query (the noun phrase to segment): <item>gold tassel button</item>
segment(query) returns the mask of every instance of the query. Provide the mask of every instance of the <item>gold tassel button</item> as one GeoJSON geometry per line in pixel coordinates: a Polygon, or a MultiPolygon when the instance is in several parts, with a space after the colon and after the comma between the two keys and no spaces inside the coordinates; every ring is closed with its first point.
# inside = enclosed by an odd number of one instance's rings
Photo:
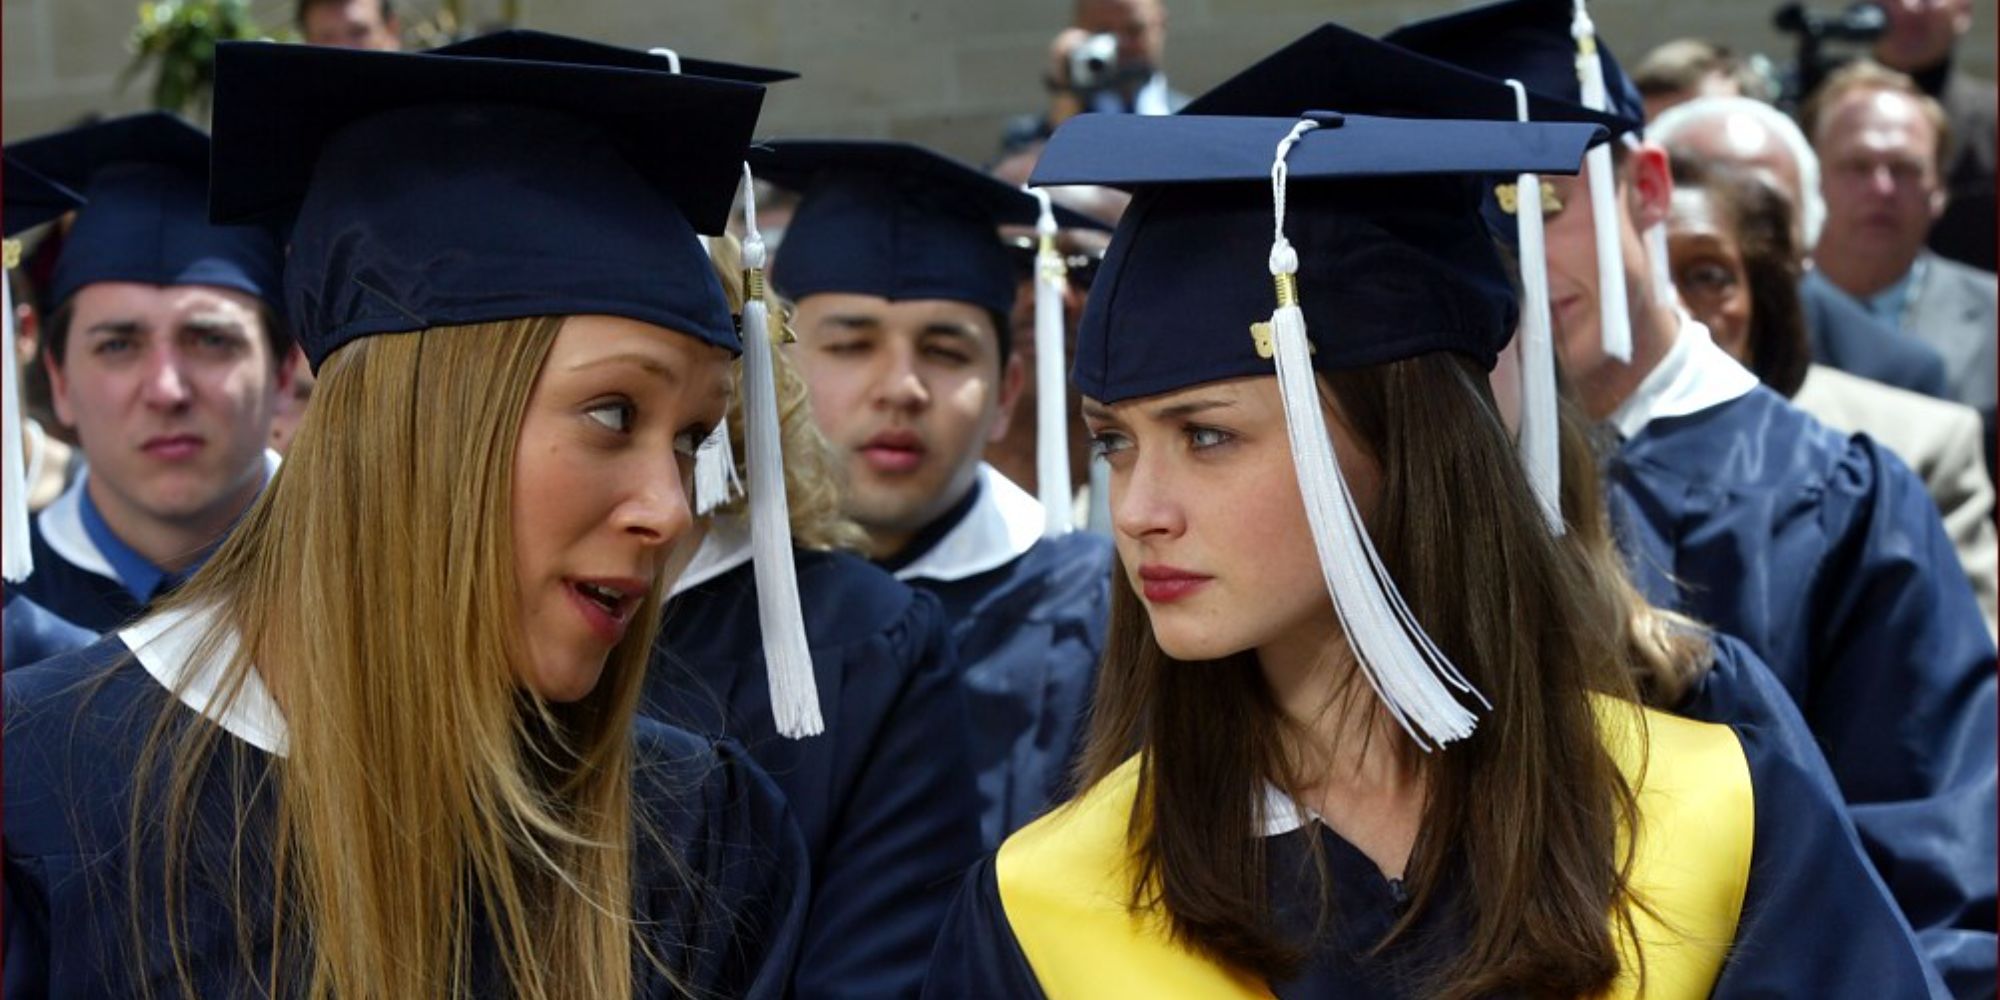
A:
{"type": "Polygon", "coordinates": [[[10,270],[19,266],[22,258],[22,246],[21,241],[14,239],[7,239],[0,243],[0,267],[10,270]]]}

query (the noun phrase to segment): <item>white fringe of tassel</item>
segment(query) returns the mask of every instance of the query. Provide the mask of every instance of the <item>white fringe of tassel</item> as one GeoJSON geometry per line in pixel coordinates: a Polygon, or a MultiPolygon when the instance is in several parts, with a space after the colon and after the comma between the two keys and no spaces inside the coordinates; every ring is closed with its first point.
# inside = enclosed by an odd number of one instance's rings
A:
{"type": "Polygon", "coordinates": [[[1069,467],[1064,314],[1066,267],[1055,245],[1057,226],[1050,197],[1046,191],[1028,188],[1041,204],[1037,227],[1039,244],[1035,283],[1035,332],[1037,407],[1037,495],[1045,513],[1044,537],[1067,534],[1074,529],[1074,501],[1069,467]]]}
{"type": "MultiPolygon", "coordinates": [[[[1560,502],[1559,419],[1540,176],[1526,172],[1518,176],[1516,187],[1518,253],[1524,293],[1520,324],[1519,370],[1521,407],[1518,446],[1526,475],[1551,532],[1561,536],[1566,529],[1560,502]]],[[[1518,121],[1529,121],[1525,88],[1518,80],[1506,81],[1516,94],[1518,121]]]]}
{"type": "Polygon", "coordinates": [[[0,573],[8,583],[19,583],[33,572],[33,563],[29,537],[26,476],[15,347],[14,307],[5,274],[0,272],[0,312],[4,312],[5,341],[0,346],[0,378],[4,378],[4,401],[4,414],[0,414],[0,435],[4,435],[4,448],[0,448],[0,511],[0,573]]]}
{"type": "MultiPolygon", "coordinates": [[[[1608,142],[1591,149],[1586,156],[1595,229],[1599,281],[1600,331],[1604,353],[1620,361],[1629,363],[1632,352],[1629,309],[1618,229],[1619,206],[1616,197],[1611,150],[1608,142]]],[[[1603,112],[1609,105],[1606,81],[1597,52],[1594,27],[1583,0],[1576,0],[1571,32],[1577,47],[1576,66],[1584,107],[1603,112]]]]}
{"type": "Polygon", "coordinates": [[[727,419],[719,423],[697,449],[695,469],[695,507],[698,515],[707,516],[742,494],[743,487],[736,470],[736,463],[730,439],[727,419]]]}
{"type": "Polygon", "coordinates": [[[744,166],[745,207],[743,341],[745,439],[749,462],[749,490],[754,576],[773,715],[779,733],[794,740],[817,735],[825,730],[800,603],[783,469],[782,446],[763,273],[767,250],[757,227],[754,182],[747,162],[744,166]]]}
{"type": "Polygon", "coordinates": [[[1478,718],[1454,696],[1453,690],[1468,694],[1490,707],[1417,623],[1374,548],[1339,466],[1323,416],[1304,317],[1293,290],[1299,260],[1283,231],[1286,208],[1286,157],[1292,145],[1317,124],[1305,119],[1278,145],[1272,176],[1276,228],[1269,269],[1281,288],[1279,306],[1272,316],[1277,374],[1294,463],[1325,581],[1359,666],[1389,713],[1425,752],[1473,733],[1478,718]]]}

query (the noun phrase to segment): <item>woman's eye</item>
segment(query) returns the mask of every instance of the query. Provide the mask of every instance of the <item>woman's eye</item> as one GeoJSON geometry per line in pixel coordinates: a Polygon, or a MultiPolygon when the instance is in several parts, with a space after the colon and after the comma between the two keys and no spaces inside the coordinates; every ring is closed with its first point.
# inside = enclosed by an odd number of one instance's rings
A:
{"type": "Polygon", "coordinates": [[[1734,284],[1734,276],[1727,268],[1716,264],[1698,264],[1688,269],[1684,276],[1684,283],[1696,289],[1707,291],[1726,289],[1734,284]]]}
{"type": "Polygon", "coordinates": [[[1234,436],[1228,432],[1209,427],[1191,426],[1185,431],[1190,444],[1196,451],[1228,443],[1234,436]]]}
{"type": "Polygon", "coordinates": [[[630,402],[618,401],[600,404],[589,408],[586,412],[589,417],[611,431],[625,433],[630,431],[637,410],[630,402]]]}

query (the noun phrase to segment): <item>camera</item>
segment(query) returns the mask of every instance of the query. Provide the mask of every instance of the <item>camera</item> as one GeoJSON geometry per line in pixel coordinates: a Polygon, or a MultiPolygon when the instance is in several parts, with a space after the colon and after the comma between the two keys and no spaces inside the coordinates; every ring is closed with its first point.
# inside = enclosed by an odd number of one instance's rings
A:
{"type": "Polygon", "coordinates": [[[1097,33],[1089,36],[1070,51],[1069,58],[1069,81],[1072,88],[1079,91],[1102,90],[1114,80],[1118,71],[1118,39],[1112,33],[1097,33]]]}
{"type": "Polygon", "coordinates": [[[1795,66],[1783,82],[1777,106],[1794,113],[1803,101],[1841,61],[1823,50],[1827,43],[1865,44],[1874,41],[1887,29],[1887,15],[1883,8],[1866,0],[1852,4],[1838,14],[1829,15],[1808,9],[1795,0],[1783,5],[1774,12],[1773,27],[1796,38],[1797,54],[1795,66]]]}

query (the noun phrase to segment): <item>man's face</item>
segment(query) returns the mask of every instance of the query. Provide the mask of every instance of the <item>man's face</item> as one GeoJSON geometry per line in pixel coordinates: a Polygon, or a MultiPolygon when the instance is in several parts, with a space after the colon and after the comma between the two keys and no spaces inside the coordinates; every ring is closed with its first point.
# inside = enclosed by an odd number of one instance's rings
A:
{"type": "Polygon", "coordinates": [[[379,0],[325,0],[306,8],[303,17],[302,32],[308,44],[336,47],[396,51],[400,49],[399,24],[396,18],[383,16],[379,0]]]}
{"type": "Polygon", "coordinates": [[[946,300],[891,301],[867,295],[824,293],[800,299],[794,321],[798,336],[793,355],[807,383],[817,426],[846,461],[848,514],[874,535],[884,554],[893,553],[910,536],[941,515],[972,486],[985,446],[1003,436],[1022,382],[1019,358],[1000,364],[997,332],[987,311],[966,303],[946,300]]]}
{"type": "Polygon", "coordinates": [[[158,286],[115,281],[86,285],[74,295],[62,365],[46,354],[56,412],[63,425],[74,428],[91,470],[93,496],[115,521],[118,514],[164,521],[207,519],[261,480],[275,399],[290,379],[273,358],[255,300],[240,292],[202,286],[158,286]]]}
{"type": "Polygon", "coordinates": [[[1078,7],[1076,26],[1091,34],[1110,33],[1118,37],[1118,62],[1122,68],[1154,70],[1161,66],[1164,54],[1166,14],[1159,0],[1087,0],[1078,7]]]}
{"type": "Polygon", "coordinates": [[[1913,98],[1893,91],[1856,91],[1825,112],[1817,139],[1827,217],[1820,243],[1825,252],[1880,258],[1899,272],[1914,259],[1945,202],[1936,166],[1938,135],[1913,98]]]}
{"type": "MultiPolygon", "coordinates": [[[[1713,115],[1691,124],[1676,133],[1672,141],[1674,156],[1702,163],[1720,163],[1765,172],[1788,197],[1794,206],[1806,205],[1804,186],[1797,162],[1786,144],[1761,121],[1751,115],[1733,112],[1713,115]]],[[[1803,215],[1795,212],[1795,246],[1806,247],[1802,237],[1803,215]]]]}
{"type": "MultiPolygon", "coordinates": [[[[1571,378],[1585,383],[1622,364],[1602,351],[1599,277],[1593,213],[1586,169],[1576,176],[1544,175],[1542,179],[1553,187],[1563,208],[1545,215],[1546,254],[1555,343],[1564,372],[1571,378]]],[[[1618,226],[1629,305],[1635,308],[1648,300],[1644,252],[1631,211],[1619,211],[1618,226]]],[[[1616,187],[1618,204],[1624,207],[1633,196],[1630,180],[1632,157],[1618,172],[1616,187]]]]}
{"type": "Polygon", "coordinates": [[[1886,66],[1908,73],[1914,73],[1936,66],[1947,58],[1957,37],[1969,29],[1971,22],[1971,0],[1875,0],[1887,13],[1888,27],[1873,47],[1874,58],[1886,66]]]}

